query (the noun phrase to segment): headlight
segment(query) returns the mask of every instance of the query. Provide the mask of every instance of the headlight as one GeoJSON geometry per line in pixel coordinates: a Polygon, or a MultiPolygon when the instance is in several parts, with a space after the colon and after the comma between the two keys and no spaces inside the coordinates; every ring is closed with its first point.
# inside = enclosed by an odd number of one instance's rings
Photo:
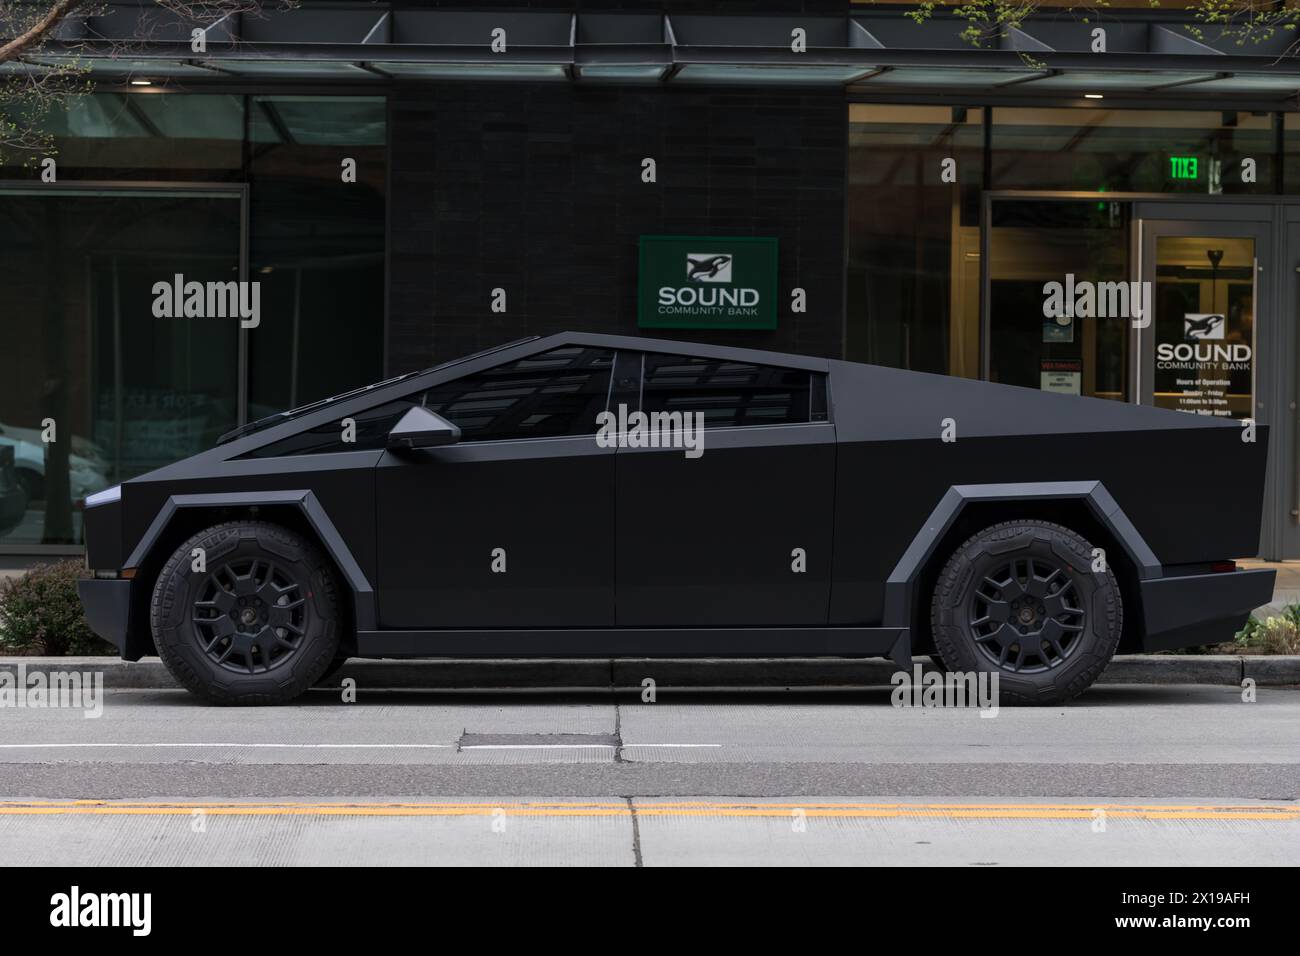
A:
{"type": "Polygon", "coordinates": [[[121,485],[119,484],[85,497],[85,507],[91,507],[116,502],[120,500],[121,496],[121,485]]]}

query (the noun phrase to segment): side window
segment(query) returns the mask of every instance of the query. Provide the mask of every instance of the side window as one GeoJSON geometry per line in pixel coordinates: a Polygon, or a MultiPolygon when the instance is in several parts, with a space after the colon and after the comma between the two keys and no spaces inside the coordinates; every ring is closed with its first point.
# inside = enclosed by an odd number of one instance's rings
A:
{"type": "Polygon", "coordinates": [[[342,419],[327,422],[312,429],[300,432],[274,443],[252,451],[241,457],[252,458],[278,457],[364,450],[377,450],[385,447],[387,434],[405,412],[420,399],[418,395],[413,398],[397,400],[352,415],[355,425],[355,441],[344,443],[342,419]]]}
{"type": "Polygon", "coordinates": [[[410,407],[422,404],[461,427],[463,441],[474,441],[595,434],[597,414],[605,408],[613,359],[611,350],[564,347],[447,382],[353,415],[356,425],[356,442],[343,442],[341,420],[326,423],[251,452],[247,457],[274,457],[385,448],[387,433],[410,407]]]}
{"type": "Polygon", "coordinates": [[[641,405],[643,412],[703,412],[705,427],[723,427],[804,423],[826,420],[825,376],[807,371],[723,360],[661,354],[647,354],[644,359],[641,405]]]}
{"type": "Polygon", "coordinates": [[[557,349],[433,387],[424,395],[424,406],[460,426],[463,441],[477,441],[596,434],[596,416],[605,408],[614,353],[608,350],[578,347],[557,349]]]}

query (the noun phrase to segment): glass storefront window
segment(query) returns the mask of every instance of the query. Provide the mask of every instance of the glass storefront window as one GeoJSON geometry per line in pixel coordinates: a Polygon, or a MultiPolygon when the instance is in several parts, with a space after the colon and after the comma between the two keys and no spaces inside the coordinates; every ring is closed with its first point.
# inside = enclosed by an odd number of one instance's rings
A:
{"type": "Polygon", "coordinates": [[[1109,201],[1003,200],[992,203],[990,249],[989,354],[990,380],[1001,383],[1118,400],[1128,399],[1127,370],[1129,316],[1045,315],[1045,286],[1058,282],[1063,290],[1091,284],[1126,282],[1129,278],[1129,204],[1109,201]]]}
{"type": "MultiPolygon", "coordinates": [[[[990,115],[987,181],[994,192],[988,207],[987,311],[980,325],[980,224],[982,115],[950,108],[854,104],[850,106],[846,358],[878,364],[977,377],[984,361],[991,381],[1121,401],[1153,401],[1148,380],[1138,396],[1130,313],[1044,316],[1046,285],[1087,284],[1114,296],[1134,288],[1135,202],[1106,193],[1190,195],[1270,194],[1276,186],[1277,131],[1272,113],[995,107],[990,115]],[[957,184],[945,183],[940,173],[949,158],[957,164],[957,184]],[[1254,160],[1253,182],[1242,175],[1246,159],[1254,160]]],[[[1238,337],[1253,329],[1253,305],[1225,287],[1219,291],[1239,298],[1219,308],[1238,337]]],[[[1164,301],[1177,291],[1166,282],[1152,308],[1182,315],[1213,307],[1213,287],[1231,278],[1228,271],[1210,283],[1210,304],[1164,301]]],[[[1234,377],[1228,388],[1233,415],[1246,413],[1251,391],[1234,377]]],[[[1300,143],[1300,122],[1287,117],[1288,142],[1300,143]]],[[[1300,182],[1300,149],[1293,160],[1300,182]]]]}
{"type": "Polygon", "coordinates": [[[249,334],[249,420],[253,420],[383,378],[386,102],[376,97],[255,96],[250,98],[250,271],[262,284],[263,306],[270,320],[249,334]],[[345,181],[345,162],[355,163],[355,181],[345,181]]]}
{"type": "Polygon", "coordinates": [[[385,292],[387,105],[384,97],[274,96],[150,92],[85,94],[46,119],[58,168],[58,186],[33,188],[5,182],[38,183],[41,169],[14,155],[0,170],[0,240],[6,252],[0,274],[8,291],[0,322],[0,447],[0,548],[81,543],[78,501],[105,486],[201,451],[245,417],[259,417],[383,378],[385,292]],[[237,319],[154,319],[152,285],[178,274],[199,282],[239,280],[242,248],[247,248],[246,279],[260,283],[260,324],[244,332],[246,368],[240,366],[240,331],[237,319]],[[125,183],[125,188],[76,189],[78,181],[125,183]],[[56,442],[42,442],[42,421],[56,421],[56,442]],[[142,180],[195,184],[191,189],[145,186],[142,180]]]}
{"type": "Polygon", "coordinates": [[[1269,194],[1274,188],[1275,141],[1271,114],[1149,110],[998,108],[994,109],[992,128],[992,186],[996,189],[1067,190],[1071,191],[1227,194],[1269,194]],[[1254,182],[1245,181],[1245,159],[1254,160],[1254,182]]]}
{"type": "Polygon", "coordinates": [[[979,376],[979,200],[982,177],[982,111],[931,107],[852,104],[849,115],[849,149],[846,359],[882,365],[972,377],[979,376]]]}
{"type": "Polygon", "coordinates": [[[1283,190],[1289,194],[1300,193],[1300,113],[1287,112],[1283,116],[1283,190]]]}
{"type": "Polygon", "coordinates": [[[11,446],[25,506],[18,524],[0,530],[0,545],[81,543],[79,504],[84,497],[119,481],[204,450],[237,421],[237,318],[159,318],[154,316],[154,284],[182,273],[186,280],[223,282],[239,278],[241,203],[239,193],[191,193],[168,190],[38,192],[0,188],[0,283],[6,290],[0,332],[0,444],[11,446]]]}
{"type": "MultiPolygon", "coordinates": [[[[97,93],[74,97],[64,110],[54,110],[43,118],[42,126],[52,137],[52,155],[57,164],[59,182],[72,179],[110,181],[183,181],[228,182],[240,180],[243,146],[243,96],[226,94],[97,93]]],[[[32,180],[40,170],[14,156],[12,161],[0,165],[0,178],[32,180]]]]}

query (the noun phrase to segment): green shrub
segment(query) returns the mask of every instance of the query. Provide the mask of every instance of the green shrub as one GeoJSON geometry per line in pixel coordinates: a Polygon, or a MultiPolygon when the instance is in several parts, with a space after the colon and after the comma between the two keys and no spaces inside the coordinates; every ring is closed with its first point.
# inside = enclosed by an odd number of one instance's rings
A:
{"type": "Polygon", "coordinates": [[[1262,625],[1262,621],[1252,614],[1240,631],[1238,631],[1234,637],[1234,646],[1238,649],[1243,649],[1249,646],[1251,642],[1257,639],[1257,635],[1262,625]]]}
{"type": "Polygon", "coordinates": [[[1300,654],[1300,604],[1285,605],[1280,614],[1261,619],[1252,615],[1244,627],[1235,636],[1235,646],[1240,652],[1260,654],[1300,654]]]}
{"type": "Polygon", "coordinates": [[[1292,616],[1277,616],[1267,618],[1263,623],[1259,637],[1258,646],[1262,653],[1273,654],[1300,654],[1300,627],[1292,616]]]}
{"type": "Polygon", "coordinates": [[[18,578],[13,578],[0,585],[0,649],[6,653],[60,655],[112,654],[116,651],[109,643],[95,636],[86,623],[76,588],[77,581],[86,575],[78,560],[64,560],[34,567],[18,578]]]}

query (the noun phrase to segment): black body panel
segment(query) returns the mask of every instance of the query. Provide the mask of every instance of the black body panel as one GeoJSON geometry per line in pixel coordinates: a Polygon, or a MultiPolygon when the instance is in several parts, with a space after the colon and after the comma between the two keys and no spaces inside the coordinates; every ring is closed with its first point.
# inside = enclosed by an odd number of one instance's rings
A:
{"type": "Polygon", "coordinates": [[[138,660],[142,654],[133,655],[127,641],[128,628],[132,624],[129,611],[132,585],[131,580],[112,580],[90,579],[77,582],[78,594],[83,603],[87,623],[92,631],[115,646],[126,660],[138,660]]]}
{"type": "Polygon", "coordinates": [[[532,627],[610,626],[614,624],[614,448],[602,449],[587,437],[473,443],[410,453],[385,453],[376,472],[380,624],[386,628],[532,627]]]}
{"type": "Polygon", "coordinates": [[[373,582],[375,574],[374,474],[381,452],[361,451],[283,459],[264,459],[221,462],[218,474],[205,476],[189,471],[173,476],[172,469],[197,461],[197,457],[123,484],[122,537],[131,544],[123,558],[124,562],[169,498],[175,495],[198,495],[231,492],[280,492],[310,488],[335,524],[364,573],[373,582]]]}
{"type": "Polygon", "coordinates": [[[903,667],[910,667],[910,654],[905,647],[906,630],[902,628],[656,628],[396,631],[362,632],[357,643],[362,656],[385,657],[643,657],[737,657],[774,656],[892,657],[903,667]]]}
{"type": "MultiPolygon", "coordinates": [[[[838,536],[835,557],[836,578],[831,623],[877,620],[883,605],[881,586],[927,513],[953,485],[1099,480],[1116,499],[1162,564],[1188,564],[1256,554],[1262,494],[1264,471],[1263,446],[1242,444],[1238,430],[1213,429],[1202,432],[1164,431],[1118,432],[1107,435],[1105,454],[1097,454],[1098,436],[1084,434],[962,439],[946,446],[934,441],[840,444],[839,486],[856,488],[856,495],[840,498],[836,521],[842,526],[873,528],[869,537],[838,536]],[[1196,476],[1196,483],[1179,487],[1157,477],[1171,469],[1196,476]],[[1205,489],[1215,488],[1214,507],[1205,507],[1205,489]],[[1034,458],[1033,466],[1026,466],[1020,459],[1026,453],[1034,458]],[[893,502],[891,508],[878,507],[880,500],[893,502]],[[872,466],[886,460],[890,467],[872,466]]],[[[1025,518],[1036,514],[1032,506],[1023,509],[1025,518]]]]}
{"type": "Polygon", "coordinates": [[[834,514],[834,428],[824,423],[769,427],[722,429],[708,434],[707,450],[699,459],[687,459],[681,450],[619,448],[617,457],[618,485],[618,625],[623,626],[741,627],[825,624],[829,600],[831,543],[834,514]],[[793,571],[795,548],[803,550],[805,570],[793,571]]]}
{"type": "MultiPolygon", "coordinates": [[[[1066,507],[1118,554],[1127,574],[1126,629],[1134,628],[1133,649],[1185,646],[1230,638],[1232,624],[1270,596],[1272,572],[1180,576],[1175,565],[1202,567],[1256,553],[1267,448],[1265,427],[1247,442],[1238,423],[1107,401],[820,359],[649,339],[566,333],[521,343],[377,386],[253,426],[209,451],[122,484],[120,500],[107,495],[87,507],[88,559],[95,569],[139,568],[133,581],[88,582],[82,593],[92,625],[132,657],[149,649],[147,602],[158,567],[186,536],[206,526],[256,513],[316,536],[348,585],[357,652],[364,655],[889,654],[900,659],[922,646],[928,574],[980,514],[1042,519],[1066,507]],[[607,404],[637,407],[643,352],[764,366],[790,380],[827,377],[830,413],[811,412],[804,423],[737,425],[706,429],[703,456],[689,459],[680,448],[601,447],[593,434],[477,441],[472,431],[442,447],[390,452],[380,447],[286,456],[280,443],[308,430],[327,437],[345,418],[412,400],[415,394],[562,347],[615,354],[607,404]],[[494,549],[504,549],[505,571],[493,571],[494,549]]],[[[584,416],[601,402],[588,391],[584,416]]]]}
{"type": "MultiPolygon", "coordinates": [[[[1098,481],[1107,489],[1161,564],[1187,564],[1254,555],[1257,551],[1267,450],[1267,427],[1257,426],[1256,442],[1242,442],[1242,426],[1232,422],[1109,401],[1043,393],[1026,388],[832,362],[831,392],[839,445],[837,487],[855,492],[837,497],[837,528],[871,528],[870,535],[837,535],[831,624],[879,621],[884,607],[883,584],[931,511],[951,487],[962,485],[1098,481]],[[944,419],[953,420],[957,440],[941,441],[944,419]]],[[[1021,517],[1035,517],[1034,505],[1028,503],[1021,517]]]]}
{"type": "Polygon", "coordinates": [[[1234,633],[1242,627],[1253,610],[1272,601],[1275,574],[1270,568],[1214,574],[1175,575],[1141,582],[1144,615],[1145,648],[1152,651],[1169,650],[1221,641],[1225,633],[1234,633]]]}

